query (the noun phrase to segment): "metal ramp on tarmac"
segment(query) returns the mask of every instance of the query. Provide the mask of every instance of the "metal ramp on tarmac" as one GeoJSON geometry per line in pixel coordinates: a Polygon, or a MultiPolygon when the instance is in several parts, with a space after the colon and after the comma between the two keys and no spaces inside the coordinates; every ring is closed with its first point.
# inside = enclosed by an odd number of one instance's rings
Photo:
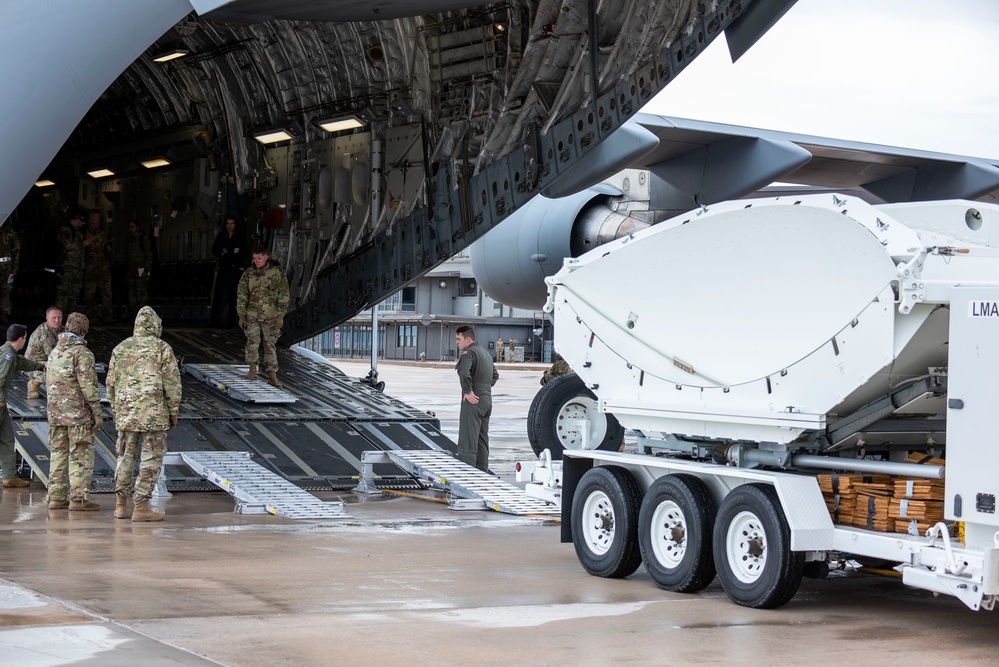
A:
{"type": "Polygon", "coordinates": [[[341,501],[325,502],[252,461],[248,452],[203,451],[199,452],[170,452],[164,458],[164,463],[176,465],[183,463],[212,483],[231,494],[236,500],[236,512],[244,514],[261,514],[266,513],[293,519],[348,518],[341,501]]]}
{"type": "Polygon", "coordinates": [[[522,515],[561,516],[561,508],[526,496],[524,490],[497,477],[462,462],[447,452],[427,450],[391,450],[387,451],[367,451],[362,454],[364,469],[361,481],[357,488],[357,492],[376,493],[370,469],[376,463],[392,463],[412,475],[450,493],[456,497],[479,502],[471,505],[451,502],[453,509],[488,509],[507,514],[522,515]]]}

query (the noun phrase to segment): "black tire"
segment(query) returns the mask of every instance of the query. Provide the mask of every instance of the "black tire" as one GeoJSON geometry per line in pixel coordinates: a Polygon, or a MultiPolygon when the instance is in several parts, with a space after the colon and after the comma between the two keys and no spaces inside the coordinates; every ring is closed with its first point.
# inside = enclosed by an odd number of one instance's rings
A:
{"type": "Polygon", "coordinates": [[[643,563],[650,576],[659,588],[675,592],[690,593],[702,590],[714,579],[716,571],[712,556],[712,531],[716,514],[716,504],[704,482],[694,476],[678,474],[661,477],[652,484],[646,493],[639,513],[639,541],[643,563]]]}
{"type": "Polygon", "coordinates": [[[584,569],[591,575],[609,578],[622,578],[634,573],[641,563],[641,554],[638,542],[638,518],[641,493],[635,479],[623,468],[612,466],[600,466],[587,471],[581,479],[573,497],[571,521],[572,538],[577,556],[584,569]]]}
{"type": "Polygon", "coordinates": [[[796,593],[802,578],[804,553],[790,551],[790,530],[775,490],[772,486],[751,484],[741,486],[729,493],[720,505],[715,523],[713,552],[717,574],[726,593],[737,604],[755,608],[772,609],[787,603],[796,593]]]}
{"type": "Polygon", "coordinates": [[[596,396],[585,385],[582,379],[575,372],[554,378],[543,386],[536,395],[530,407],[527,420],[527,435],[533,451],[538,457],[546,449],[550,450],[553,460],[561,460],[564,449],[593,449],[609,451],[620,451],[623,445],[624,429],[613,415],[596,410],[596,396]],[[590,420],[593,431],[589,443],[584,443],[579,432],[564,426],[567,420],[584,415],[590,420]]]}

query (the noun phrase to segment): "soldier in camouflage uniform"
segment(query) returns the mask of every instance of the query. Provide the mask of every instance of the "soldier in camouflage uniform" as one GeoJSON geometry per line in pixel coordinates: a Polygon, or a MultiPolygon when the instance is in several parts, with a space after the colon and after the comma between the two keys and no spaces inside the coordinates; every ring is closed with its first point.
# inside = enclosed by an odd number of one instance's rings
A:
{"type": "Polygon", "coordinates": [[[153,258],[150,241],[147,235],[141,231],[136,220],[130,220],[128,224],[129,230],[129,237],[127,249],[127,270],[130,311],[135,312],[148,303],[148,287],[153,258]]]}
{"type": "Polygon", "coordinates": [[[3,477],[2,488],[28,487],[30,482],[16,476],[15,464],[15,440],[7,405],[7,397],[15,372],[44,369],[44,363],[38,363],[19,357],[18,352],[24,347],[27,336],[25,326],[13,323],[7,330],[7,341],[0,349],[0,402],[0,470],[3,477]]]}
{"type": "Polygon", "coordinates": [[[556,354],[555,360],[552,366],[544,371],[541,381],[540,382],[542,386],[556,377],[574,372],[565,360],[560,355],[556,354]]]}
{"type": "Polygon", "coordinates": [[[149,501],[158,479],[164,455],[167,450],[167,431],[177,427],[182,390],[178,364],[171,346],[160,338],[162,331],[162,320],[150,306],[144,306],[136,317],[133,336],[123,341],[112,352],[106,380],[107,395],[118,432],[117,450],[118,460],[115,476],[116,507],[114,517],[120,519],[128,518],[127,500],[132,484],[136,457],[141,442],[141,459],[139,475],[135,485],[132,521],[161,521],[165,514],[149,510],[149,501]]]}
{"type": "Polygon", "coordinates": [[[84,253],[85,275],[84,291],[86,300],[88,317],[93,321],[97,318],[97,295],[100,291],[102,321],[112,323],[111,269],[109,259],[111,247],[107,232],[101,228],[100,212],[95,209],[90,211],[84,243],[85,249],[84,253]]]}
{"type": "MultiPolygon", "coordinates": [[[[46,311],[46,320],[36,328],[29,338],[24,357],[37,362],[45,362],[58,341],[58,334],[62,332],[62,322],[63,312],[56,306],[50,306],[46,311]]],[[[28,372],[28,399],[40,399],[39,387],[46,381],[43,371],[28,372]]]]}
{"type": "Polygon", "coordinates": [[[264,349],[262,370],[268,374],[268,381],[272,386],[282,387],[276,376],[278,364],[275,344],[283,324],[284,315],[290,302],[289,285],[283,272],[276,262],[269,262],[269,251],[266,246],[259,245],[253,250],[251,267],[244,272],[237,287],[237,313],[240,326],[247,335],[245,359],[249,366],[248,379],[256,379],[260,345],[264,349]]]}
{"type": "Polygon", "coordinates": [[[81,312],[68,315],[64,332],[59,335],[57,344],[46,363],[47,411],[51,449],[48,509],[68,509],[72,511],[96,511],[100,509],[99,504],[89,501],[90,486],[94,462],[94,436],[103,424],[94,355],[87,347],[85,337],[89,329],[89,320],[81,312]]]}
{"type": "Polygon", "coordinates": [[[77,304],[84,277],[84,233],[83,228],[85,224],[83,212],[73,212],[68,224],[59,228],[57,236],[62,252],[61,270],[62,274],[57,291],[56,302],[63,312],[70,312],[77,304]]]}
{"type": "Polygon", "coordinates": [[[12,222],[8,219],[0,228],[0,324],[7,325],[12,307],[12,301],[13,283],[18,272],[21,243],[19,235],[13,227],[12,222]]]}

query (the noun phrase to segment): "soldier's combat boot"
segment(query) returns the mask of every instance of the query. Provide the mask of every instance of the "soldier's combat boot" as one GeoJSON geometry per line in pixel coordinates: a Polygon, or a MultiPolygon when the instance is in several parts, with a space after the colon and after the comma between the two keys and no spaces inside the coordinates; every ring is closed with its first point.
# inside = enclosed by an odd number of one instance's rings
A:
{"type": "Polygon", "coordinates": [[[149,500],[136,501],[131,517],[132,522],[155,522],[164,520],[165,513],[152,511],[149,506],[149,500]]]}
{"type": "Polygon", "coordinates": [[[114,519],[128,519],[130,516],[127,509],[127,498],[122,496],[116,496],[116,505],[114,513],[114,519]]]}
{"type": "Polygon", "coordinates": [[[30,485],[29,481],[18,477],[11,477],[3,480],[2,485],[3,488],[22,488],[27,487],[30,485]]]}
{"type": "Polygon", "coordinates": [[[257,363],[249,363],[249,369],[247,379],[253,380],[257,379],[257,363]]]}
{"type": "Polygon", "coordinates": [[[41,381],[34,378],[28,380],[27,386],[28,388],[27,394],[29,399],[40,399],[40,394],[39,390],[41,385],[41,381]]]}
{"type": "Polygon", "coordinates": [[[71,511],[99,511],[100,505],[94,502],[87,500],[83,501],[70,501],[68,509],[71,511]]]}
{"type": "Polygon", "coordinates": [[[48,510],[63,510],[69,508],[69,501],[66,499],[49,499],[48,504],[48,510]]]}
{"type": "Polygon", "coordinates": [[[268,371],[268,384],[277,388],[282,388],[283,386],[277,378],[276,371],[268,371]]]}

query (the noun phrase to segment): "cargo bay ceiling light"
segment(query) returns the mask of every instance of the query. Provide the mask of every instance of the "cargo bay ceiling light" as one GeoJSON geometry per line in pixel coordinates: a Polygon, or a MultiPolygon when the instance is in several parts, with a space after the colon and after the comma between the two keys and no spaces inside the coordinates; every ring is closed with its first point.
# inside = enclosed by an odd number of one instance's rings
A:
{"type": "Polygon", "coordinates": [[[86,172],[87,174],[93,178],[102,178],[112,176],[116,173],[111,170],[106,168],[102,168],[86,172]]]}
{"type": "Polygon", "coordinates": [[[40,179],[33,184],[37,187],[46,187],[50,186],[55,185],[55,182],[48,179],[40,179]]]}
{"type": "Polygon", "coordinates": [[[278,128],[259,131],[253,134],[253,138],[263,144],[268,144],[291,140],[294,137],[285,129],[278,128]]]}
{"type": "Polygon", "coordinates": [[[170,47],[153,58],[154,62],[158,62],[161,63],[166,62],[189,55],[189,50],[181,47],[170,47]]]}
{"type": "Polygon", "coordinates": [[[327,132],[331,133],[360,128],[365,125],[353,115],[330,118],[318,119],[314,123],[327,132]]]}
{"type": "Polygon", "coordinates": [[[142,166],[149,169],[170,165],[171,161],[163,157],[154,157],[139,161],[142,166]]]}

